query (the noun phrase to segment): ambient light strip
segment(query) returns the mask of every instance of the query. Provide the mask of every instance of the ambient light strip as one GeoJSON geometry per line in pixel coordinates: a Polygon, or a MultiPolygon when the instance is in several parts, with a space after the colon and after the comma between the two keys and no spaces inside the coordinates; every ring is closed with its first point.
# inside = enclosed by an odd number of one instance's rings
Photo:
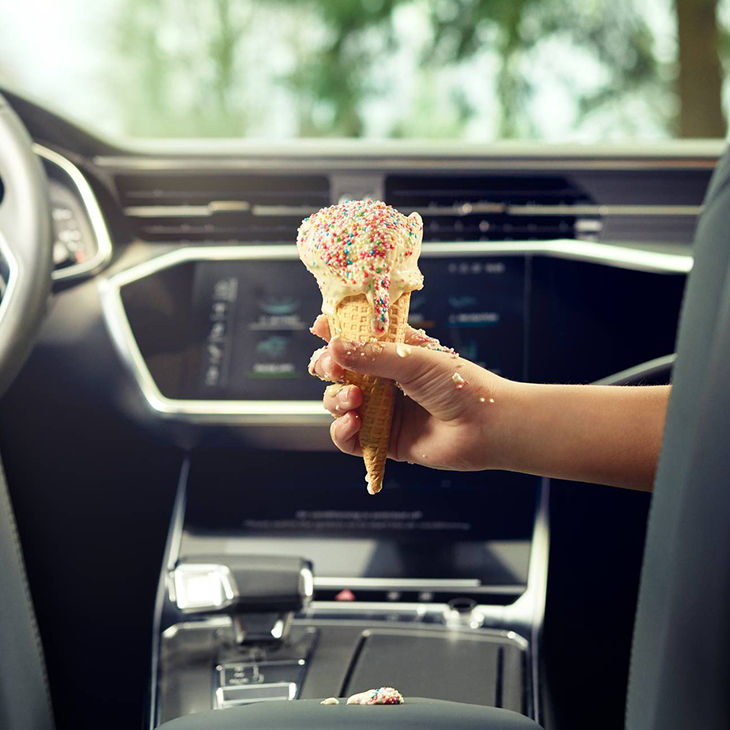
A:
{"type": "MultiPolygon", "coordinates": [[[[121,297],[121,287],[169,268],[188,262],[203,261],[292,260],[299,258],[294,245],[252,245],[248,246],[193,246],[176,249],[131,267],[101,281],[99,285],[103,313],[110,334],[123,360],[134,376],[144,398],[151,410],[162,417],[209,423],[262,424],[282,425],[293,424],[325,425],[331,421],[320,400],[195,400],[168,398],[161,393],[148,368],[134,336],[121,297]]],[[[692,256],[671,254],[590,242],[563,239],[543,242],[464,242],[423,244],[422,257],[535,255],[584,261],[655,273],[688,273],[692,266],[692,256]]]]}
{"type": "Polygon", "coordinates": [[[43,159],[59,168],[72,182],[88,215],[93,234],[96,240],[97,252],[86,261],[56,270],[52,274],[53,280],[60,280],[71,279],[94,272],[108,262],[112,253],[112,243],[104,218],[95,196],[88,182],[80,170],[66,158],[52,150],[38,144],[33,144],[33,152],[43,159]]]}

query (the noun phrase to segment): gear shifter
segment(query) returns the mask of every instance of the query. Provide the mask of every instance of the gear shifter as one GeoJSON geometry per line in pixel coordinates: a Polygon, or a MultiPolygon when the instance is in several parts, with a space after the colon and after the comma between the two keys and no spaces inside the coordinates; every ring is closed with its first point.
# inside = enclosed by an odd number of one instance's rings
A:
{"type": "Polygon", "coordinates": [[[196,555],[180,559],[168,575],[168,589],[170,601],[182,615],[199,618],[220,615],[230,616],[233,633],[231,639],[223,639],[216,650],[213,707],[222,708],[268,699],[295,699],[299,694],[316,637],[316,631],[310,628],[298,628],[289,635],[294,614],[310,602],[313,595],[313,578],[311,562],[301,558],[253,555],[196,555]]]}
{"type": "Polygon", "coordinates": [[[236,642],[240,644],[283,641],[288,634],[293,615],[311,601],[313,593],[313,576],[311,563],[301,558],[257,555],[241,556],[204,555],[185,558],[179,561],[170,575],[168,585],[171,600],[183,614],[227,614],[231,616],[236,642]]]}

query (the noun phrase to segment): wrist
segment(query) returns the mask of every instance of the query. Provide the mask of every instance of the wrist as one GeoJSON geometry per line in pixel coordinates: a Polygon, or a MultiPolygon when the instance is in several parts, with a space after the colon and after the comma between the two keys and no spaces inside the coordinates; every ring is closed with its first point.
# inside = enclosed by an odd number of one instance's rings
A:
{"type": "Polygon", "coordinates": [[[519,442],[524,431],[524,420],[528,411],[528,403],[530,399],[530,389],[528,384],[494,376],[489,384],[489,394],[482,405],[481,414],[482,424],[481,429],[482,443],[487,445],[484,469],[516,470],[519,466],[519,454],[522,448],[519,442]]]}

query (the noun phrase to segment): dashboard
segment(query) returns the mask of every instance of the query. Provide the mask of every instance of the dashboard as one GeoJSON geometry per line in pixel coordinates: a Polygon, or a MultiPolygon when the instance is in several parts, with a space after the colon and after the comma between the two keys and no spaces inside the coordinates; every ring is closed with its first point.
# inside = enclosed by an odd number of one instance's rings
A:
{"type": "MultiPolygon", "coordinates": [[[[639,149],[496,148],[331,142],[263,147],[255,143],[115,146],[95,138],[27,101],[8,95],[35,140],[35,150],[46,168],[54,233],[54,294],[33,355],[0,406],[0,444],[24,542],[42,634],[56,637],[46,649],[59,716],[69,723],[110,704],[118,708],[120,727],[147,712],[152,724],[164,718],[170,699],[154,682],[166,669],[164,634],[172,625],[164,587],[165,561],[203,554],[305,555],[315,566],[313,607],[306,619],[316,622],[334,615],[433,625],[462,602],[480,607],[484,629],[517,637],[526,667],[515,708],[537,718],[551,701],[560,706],[560,686],[547,701],[537,679],[537,640],[544,616],[567,599],[547,589],[548,558],[556,579],[575,568],[576,551],[550,552],[546,480],[508,472],[449,473],[389,462],[382,495],[365,495],[359,461],[335,453],[327,435],[330,419],[321,406],[322,384],[306,374],[309,357],[318,344],[308,330],[322,303],[315,283],[297,258],[294,242],[299,221],[320,207],[348,198],[375,197],[424,218],[423,291],[412,296],[410,320],[468,358],[506,377],[537,382],[590,383],[672,354],[685,277],[691,268],[694,226],[721,144],[702,143],[639,149]],[[100,664],[99,644],[116,654],[107,693],[88,698],[88,666],[100,664]],[[66,568],[59,588],[58,559],[66,568]]],[[[593,524],[594,563],[580,566],[585,575],[610,562],[610,526],[593,524]]],[[[615,569],[606,580],[622,584],[621,600],[631,603],[631,575],[615,569]]],[[[621,615],[610,602],[596,609],[606,584],[582,597],[595,611],[621,615]]],[[[596,504],[576,495],[566,510],[590,513],[596,504]]],[[[304,681],[300,696],[316,696],[321,687],[304,681]]],[[[567,544],[558,519],[554,545],[567,544]]],[[[558,662],[583,655],[572,645],[558,662]]],[[[632,534],[640,544],[642,525],[638,516],[632,534]]]]}

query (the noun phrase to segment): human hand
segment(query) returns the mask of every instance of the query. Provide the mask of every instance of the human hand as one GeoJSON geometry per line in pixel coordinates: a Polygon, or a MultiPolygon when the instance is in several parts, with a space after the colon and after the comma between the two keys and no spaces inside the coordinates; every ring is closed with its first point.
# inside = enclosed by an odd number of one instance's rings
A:
{"type": "Polygon", "coordinates": [[[362,403],[362,392],[354,385],[342,385],[348,370],[370,374],[396,381],[402,391],[396,399],[391,430],[389,457],[395,460],[454,470],[476,470],[500,467],[499,405],[512,383],[439,346],[438,342],[421,331],[409,327],[403,344],[383,343],[349,343],[337,337],[331,339],[327,319],[320,315],[311,331],[330,343],[314,354],[309,370],[323,379],[337,382],[325,391],[324,406],[335,418],[330,430],[332,440],[342,452],[362,456],[359,440],[361,421],[358,409],[362,403]]]}

